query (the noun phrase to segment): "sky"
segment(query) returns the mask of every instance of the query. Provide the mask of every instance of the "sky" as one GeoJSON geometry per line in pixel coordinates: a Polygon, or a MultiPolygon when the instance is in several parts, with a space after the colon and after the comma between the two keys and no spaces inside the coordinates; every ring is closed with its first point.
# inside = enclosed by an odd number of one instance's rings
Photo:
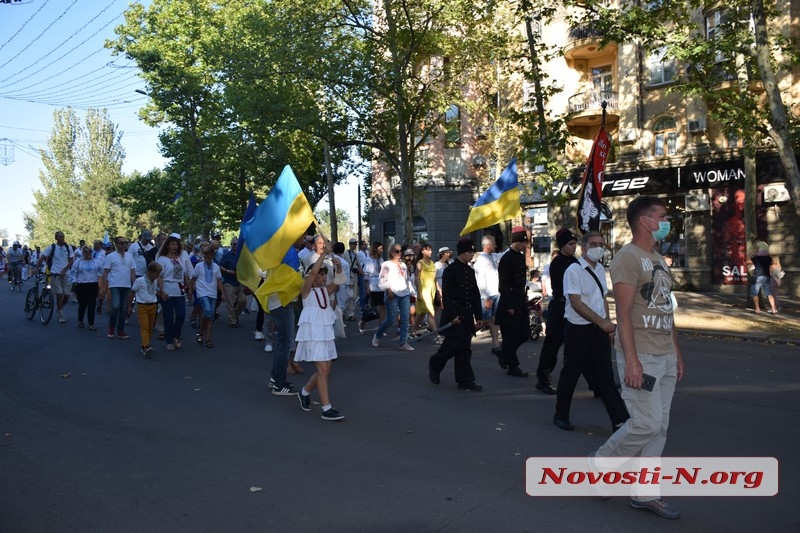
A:
{"type": "MultiPolygon", "coordinates": [[[[105,109],[122,134],[122,145],[126,151],[123,172],[146,171],[167,164],[158,151],[158,130],[145,125],[137,116],[137,111],[146,104],[147,96],[134,92],[145,88],[134,62],[120,56],[115,57],[104,45],[106,40],[115,38],[114,28],[124,22],[123,14],[131,0],[23,0],[22,3],[0,4],[0,192],[0,229],[7,229],[10,239],[28,240],[22,213],[33,211],[33,191],[40,188],[39,174],[43,167],[38,150],[46,147],[46,142],[52,131],[54,111],[72,106],[82,121],[88,108],[105,109]]],[[[356,221],[357,205],[356,183],[349,183],[335,187],[337,208],[348,211],[352,220],[356,221]]],[[[326,210],[328,202],[324,201],[318,207],[326,210]]]]}

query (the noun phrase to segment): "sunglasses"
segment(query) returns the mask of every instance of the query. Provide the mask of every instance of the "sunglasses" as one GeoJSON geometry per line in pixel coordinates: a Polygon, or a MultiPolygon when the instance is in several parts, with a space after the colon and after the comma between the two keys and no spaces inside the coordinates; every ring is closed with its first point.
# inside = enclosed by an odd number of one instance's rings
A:
{"type": "Polygon", "coordinates": [[[393,249],[392,248],[391,253],[401,253],[401,249],[393,249]]]}

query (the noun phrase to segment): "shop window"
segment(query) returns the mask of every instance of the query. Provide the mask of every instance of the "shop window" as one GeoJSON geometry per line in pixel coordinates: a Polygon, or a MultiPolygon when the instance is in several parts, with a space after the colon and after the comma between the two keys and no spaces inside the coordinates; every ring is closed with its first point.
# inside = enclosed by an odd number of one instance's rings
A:
{"type": "Polygon", "coordinates": [[[674,119],[670,117],[663,117],[657,121],[653,129],[654,135],[654,156],[659,157],[677,154],[677,132],[676,123],[674,119]]]}
{"type": "Polygon", "coordinates": [[[660,47],[652,52],[649,58],[650,78],[650,86],[657,85],[673,82],[676,72],[675,63],[673,59],[666,57],[666,47],[660,47]]]}
{"type": "Polygon", "coordinates": [[[666,238],[661,241],[660,246],[660,250],[668,265],[675,267],[687,267],[686,252],[686,241],[684,229],[685,211],[685,195],[664,198],[667,214],[670,217],[671,229],[666,238]]]}
{"type": "Polygon", "coordinates": [[[731,132],[726,135],[727,148],[731,149],[734,148],[741,148],[742,144],[741,140],[737,132],[731,132]]]}

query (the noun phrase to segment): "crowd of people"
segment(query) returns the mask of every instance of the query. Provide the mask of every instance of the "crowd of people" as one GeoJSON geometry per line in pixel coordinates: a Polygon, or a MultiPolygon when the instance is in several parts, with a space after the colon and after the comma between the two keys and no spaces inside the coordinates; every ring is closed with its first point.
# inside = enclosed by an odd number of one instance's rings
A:
{"type": "MultiPolygon", "coordinates": [[[[456,388],[469,392],[482,391],[471,364],[472,339],[482,331],[491,337],[491,351],[500,367],[512,378],[527,378],[517,353],[531,333],[530,313],[542,320],[541,297],[547,298],[546,336],[538,358],[535,390],[556,396],[553,423],[562,430],[574,430],[570,417],[573,395],[581,374],[605,407],[610,421],[608,441],[591,455],[590,464],[601,465],[606,457],[658,457],[663,452],[674,388],[683,375],[683,362],[673,325],[673,283],[668,264],[656,246],[671,228],[664,204],[657,198],[642,196],[629,203],[626,217],[634,238],[616,253],[609,270],[612,288],[606,283],[606,243],[602,234],[591,230],[579,238],[565,227],[555,233],[557,249],[543,271],[529,270],[526,259],[531,237],[523,226],[513,227],[509,247],[499,251],[494,236],[482,236],[479,250],[470,238],[461,238],[454,247],[433,248],[430,243],[390,244],[384,257],[384,243],[350,239],[347,245],[319,235],[299,235],[294,248],[304,282],[295,301],[283,301],[277,291],[259,299],[237,279],[238,240],[235,236],[225,249],[219,235],[187,245],[178,234],[141,232],[133,243],[121,235],[108,244],[69,246],[62,231],[55,234],[55,242],[43,249],[28,250],[13,243],[14,253],[3,256],[27,278],[46,265],[57,304],[59,322],[66,323],[65,306],[74,294],[77,327],[95,330],[97,316],[106,313],[108,338],[130,339],[125,327],[134,312],[138,318],[141,354],[148,359],[157,351],[151,338],[158,337],[168,352],[183,349],[187,309],[198,347],[214,348],[213,329],[216,322],[238,329],[242,313],[257,312],[253,336],[273,358],[269,384],[272,395],[297,397],[302,411],[311,411],[311,393],[319,394],[322,420],[339,421],[345,418],[331,402],[331,370],[337,355],[336,339],[345,336],[346,323],[363,335],[369,322],[377,321],[370,345],[378,350],[386,336],[394,338],[398,351],[414,352],[414,342],[429,335],[438,347],[427,360],[428,379],[439,386],[445,366],[452,359],[456,388]],[[286,376],[304,373],[303,361],[314,365],[314,373],[298,391],[286,376]],[[564,359],[557,382],[552,379],[561,345],[564,359]],[[617,323],[611,320],[608,299],[613,287],[617,323]]],[[[753,295],[764,290],[775,313],[777,304],[768,291],[777,265],[761,241],[752,259],[756,278],[753,295]]],[[[632,495],[630,507],[649,510],[665,518],[678,518],[680,513],[654,493],[632,495]]]]}

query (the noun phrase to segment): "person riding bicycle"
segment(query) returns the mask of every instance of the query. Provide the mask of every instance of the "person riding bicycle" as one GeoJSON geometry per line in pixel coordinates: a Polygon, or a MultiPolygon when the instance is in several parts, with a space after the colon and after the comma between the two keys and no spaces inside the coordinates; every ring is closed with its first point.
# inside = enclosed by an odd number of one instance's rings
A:
{"type": "Polygon", "coordinates": [[[13,283],[22,284],[22,267],[24,259],[24,253],[19,242],[14,240],[12,247],[7,251],[7,258],[9,265],[9,269],[8,280],[11,285],[13,289],[13,283]]]}

